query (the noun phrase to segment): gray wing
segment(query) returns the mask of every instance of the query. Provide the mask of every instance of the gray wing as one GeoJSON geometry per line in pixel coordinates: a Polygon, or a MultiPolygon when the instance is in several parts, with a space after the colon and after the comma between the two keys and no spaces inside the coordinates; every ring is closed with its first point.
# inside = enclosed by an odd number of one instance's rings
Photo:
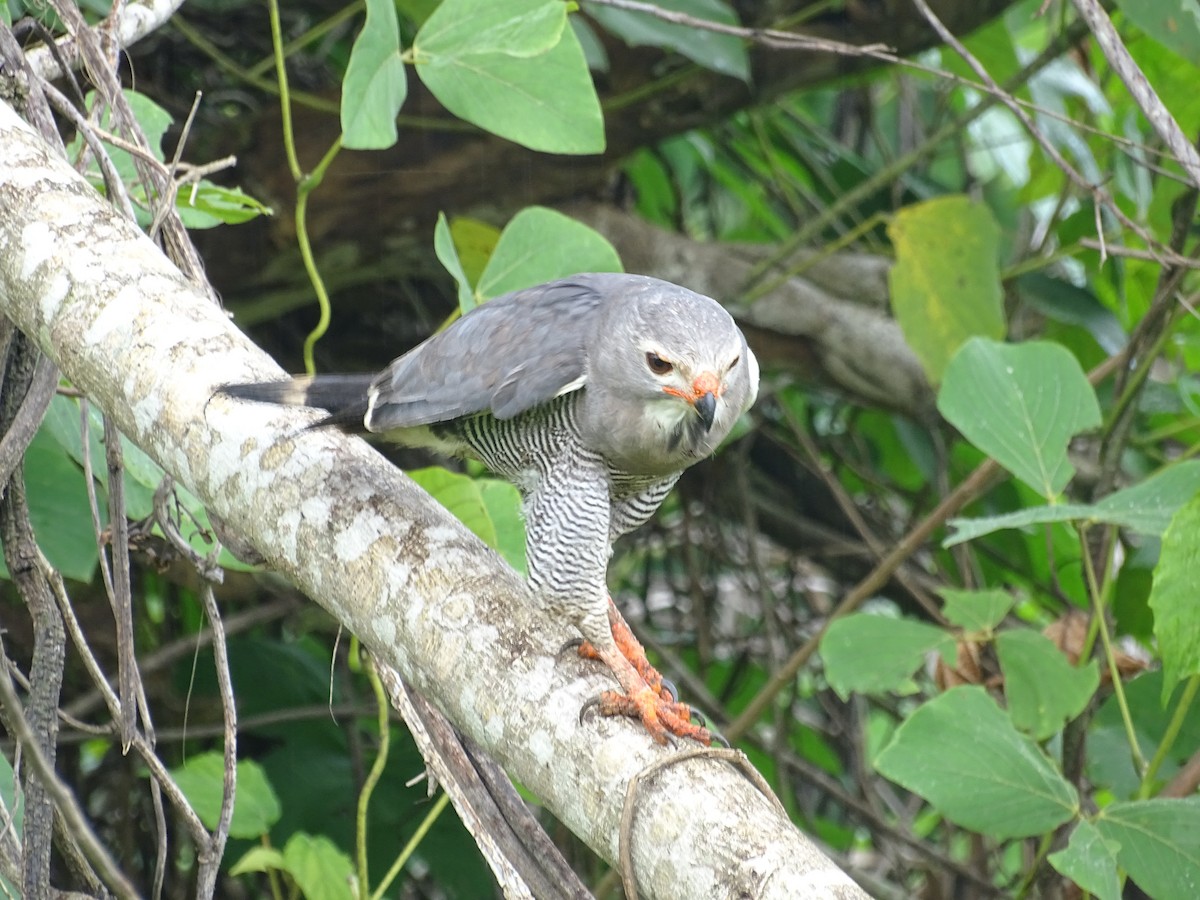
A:
{"type": "Polygon", "coordinates": [[[486,302],[389,365],[371,384],[366,422],[368,430],[376,433],[442,422],[488,410],[499,419],[508,419],[560,395],[583,386],[586,376],[586,341],[601,303],[621,288],[620,275],[581,275],[505,295],[486,302]]]}

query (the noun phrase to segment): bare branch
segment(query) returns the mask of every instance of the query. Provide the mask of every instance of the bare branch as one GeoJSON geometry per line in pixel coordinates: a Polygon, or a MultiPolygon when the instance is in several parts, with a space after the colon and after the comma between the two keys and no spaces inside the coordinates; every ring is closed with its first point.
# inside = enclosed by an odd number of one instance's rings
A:
{"type": "MultiPolygon", "coordinates": [[[[127,47],[164,25],[183,4],[183,0],[130,0],[130,2],[114,4],[115,21],[111,18],[105,22],[106,33],[122,48],[127,47]]],[[[63,72],[50,49],[45,46],[31,49],[27,55],[30,65],[38,75],[49,81],[63,76],[63,72]]],[[[78,65],[80,57],[78,43],[73,36],[60,38],[57,44],[58,53],[71,64],[78,65]]]]}

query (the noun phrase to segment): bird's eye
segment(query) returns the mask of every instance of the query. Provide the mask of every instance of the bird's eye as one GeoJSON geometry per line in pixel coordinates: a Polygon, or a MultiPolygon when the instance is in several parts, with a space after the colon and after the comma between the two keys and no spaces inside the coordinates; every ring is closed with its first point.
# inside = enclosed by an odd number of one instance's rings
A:
{"type": "Polygon", "coordinates": [[[663,359],[654,352],[648,352],[646,355],[646,361],[649,368],[652,372],[658,375],[665,375],[673,371],[673,364],[663,359]]]}
{"type": "Polygon", "coordinates": [[[734,357],[734,358],[727,367],[727,371],[730,371],[736,367],[740,361],[740,355],[734,357]]]}

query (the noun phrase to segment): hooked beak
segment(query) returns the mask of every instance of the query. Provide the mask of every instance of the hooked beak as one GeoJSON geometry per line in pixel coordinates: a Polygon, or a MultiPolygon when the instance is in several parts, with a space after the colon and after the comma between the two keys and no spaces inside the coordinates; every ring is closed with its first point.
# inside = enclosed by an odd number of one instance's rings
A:
{"type": "Polygon", "coordinates": [[[700,418],[704,425],[706,432],[710,430],[713,424],[715,416],[717,399],[714,392],[709,391],[702,394],[694,400],[693,405],[700,418]]]}
{"type": "Polygon", "coordinates": [[[706,432],[710,430],[715,420],[717,401],[723,391],[723,387],[717,376],[711,372],[698,375],[693,382],[689,392],[670,386],[663,387],[662,392],[681,398],[694,408],[704,426],[706,432]]]}
{"type": "Polygon", "coordinates": [[[704,425],[706,431],[710,430],[713,424],[716,412],[717,399],[721,392],[721,386],[718,378],[712,373],[703,373],[694,380],[692,387],[692,395],[689,399],[704,425]]]}

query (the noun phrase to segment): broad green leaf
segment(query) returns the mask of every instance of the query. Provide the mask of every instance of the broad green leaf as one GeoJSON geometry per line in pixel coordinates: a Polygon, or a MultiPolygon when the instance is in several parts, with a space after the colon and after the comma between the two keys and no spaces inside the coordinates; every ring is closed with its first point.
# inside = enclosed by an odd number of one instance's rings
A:
{"type": "Polygon", "coordinates": [[[465,275],[472,284],[477,283],[481,277],[501,235],[501,229],[475,218],[464,216],[457,216],[450,220],[450,233],[465,275]]]}
{"type": "Polygon", "coordinates": [[[1062,346],[1044,341],[1010,345],[975,337],[963,346],[946,368],[944,382],[938,397],[938,409],[967,439],[1049,500],[1053,500],[1075,473],[1066,455],[1071,437],[1101,423],[1097,399],[1077,360],[1062,346]]]}
{"type": "Polygon", "coordinates": [[[444,0],[422,26],[414,42],[414,58],[418,65],[442,58],[462,58],[491,54],[502,54],[520,58],[534,57],[546,53],[559,43],[567,22],[567,5],[559,0],[490,0],[486,4],[475,0],[444,0]]]}
{"type": "Polygon", "coordinates": [[[1153,38],[1185,59],[1191,61],[1200,60],[1200,3],[1195,0],[1117,0],[1117,5],[1128,19],[1153,38]]]}
{"type": "Polygon", "coordinates": [[[440,0],[396,0],[396,6],[400,13],[413,23],[419,26],[439,7],[440,0]]]}
{"type": "Polygon", "coordinates": [[[602,114],[583,52],[573,30],[565,27],[565,17],[557,41],[546,50],[543,45],[550,19],[538,17],[537,9],[556,9],[559,15],[566,7],[558,0],[496,0],[484,6],[470,0],[447,0],[428,20],[414,43],[413,54],[418,74],[437,99],[455,115],[482,128],[534,150],[568,154],[602,153],[605,144],[602,114]],[[491,24],[489,41],[469,40],[461,46],[447,39],[463,29],[448,17],[455,9],[469,31],[475,29],[480,18],[491,24]],[[523,52],[515,40],[532,35],[537,39],[523,52]],[[517,23],[506,30],[496,19],[506,15],[517,23]],[[531,15],[537,28],[524,28],[531,15]]]}
{"type": "Polygon", "coordinates": [[[230,874],[234,876],[255,872],[266,872],[270,870],[286,870],[286,864],[282,852],[274,847],[258,846],[252,846],[230,869],[230,874]]]}
{"type": "MultiPolygon", "coordinates": [[[[607,30],[632,46],[655,46],[673,50],[705,68],[746,81],[750,80],[749,59],[745,44],[739,38],[682,24],[672,23],[642,12],[622,10],[591,3],[584,3],[587,14],[607,30]]],[[[683,13],[697,19],[729,25],[739,26],[738,18],[730,5],[719,0],[657,0],[653,5],[666,11],[683,13]]]]}
{"type": "Polygon", "coordinates": [[[1002,339],[1006,331],[998,259],[999,228],[987,207],[964,196],[946,196],[904,208],[895,215],[887,230],[896,252],[896,262],[889,274],[891,301],[897,321],[933,384],[939,383],[950,360],[967,339],[978,336],[1002,339]]]}
{"type": "Polygon", "coordinates": [[[1000,839],[1025,837],[1042,834],[1064,823],[1078,813],[1078,797],[1074,788],[1064,779],[1031,739],[1015,730],[1010,720],[980,686],[956,687],[918,708],[897,730],[890,744],[878,756],[875,767],[885,776],[926,799],[947,818],[965,828],[1000,839]]]}
{"type": "Polygon", "coordinates": [[[1200,489],[1200,461],[1192,460],[1166,467],[1140,483],[1109,495],[1096,504],[1093,520],[1117,524],[1142,534],[1159,536],[1164,535],[1181,506],[1193,498],[1200,489]]]}
{"type": "Polygon", "coordinates": [[[395,144],[398,136],[395,119],[407,95],[407,77],[401,55],[399,27],[393,0],[366,0],[367,11],[364,26],[354,43],[343,82],[342,101],[340,113],[343,145],[349,149],[385,149],[395,144]]]}
{"type": "Polygon", "coordinates": [[[1164,535],[1158,564],[1155,569],[1149,604],[1154,614],[1154,628],[1163,662],[1163,699],[1164,705],[1178,681],[1200,672],[1200,618],[1197,614],[1197,573],[1200,569],[1200,497],[1194,497],[1174,515],[1164,535]]]}
{"type": "MultiPolygon", "coordinates": [[[[93,528],[85,478],[80,469],[42,428],[35,436],[25,454],[23,468],[30,519],[37,544],[50,562],[65,577],[85,582],[90,581],[98,561],[98,551],[93,528]]],[[[10,577],[7,564],[0,566],[0,577],[10,577]]],[[[103,506],[107,500],[99,491],[98,502],[103,506]]],[[[99,458],[103,466],[103,454],[99,458]]]]}
{"type": "Polygon", "coordinates": [[[453,278],[457,287],[459,311],[464,314],[470,311],[477,305],[470,284],[465,273],[451,234],[450,228],[444,213],[439,212],[434,235],[435,254],[446,270],[453,278]]]}
{"type": "MultiPolygon", "coordinates": [[[[127,515],[134,520],[147,517],[152,512],[153,496],[164,476],[164,471],[139,448],[122,435],[121,445],[125,474],[124,482],[127,515]]],[[[77,399],[57,395],[53,398],[42,426],[81,468],[84,464],[83,444],[80,415],[80,404],[77,399]]],[[[89,404],[89,444],[91,464],[96,481],[107,490],[108,478],[104,447],[101,441],[104,431],[102,414],[94,404],[89,404]]]]}
{"type": "Polygon", "coordinates": [[[1140,483],[1112,494],[1095,504],[1064,504],[1027,508],[1003,515],[976,519],[951,519],[948,524],[957,530],[943,544],[948,547],[1001,529],[1022,527],[1034,524],[1075,521],[1114,524],[1148,536],[1160,536],[1165,532],[1177,510],[1200,491],[1200,461],[1193,460],[1170,466],[1140,483]]]}
{"type": "Polygon", "coordinates": [[[1006,591],[996,589],[990,590],[958,590],[946,588],[938,591],[944,600],[943,613],[948,621],[968,633],[981,634],[990,633],[1004,618],[1015,603],[1015,598],[1006,591]]]}
{"type": "MultiPolygon", "coordinates": [[[[1177,715],[1180,690],[1176,689],[1173,702],[1162,703],[1163,671],[1159,669],[1141,675],[1125,683],[1125,700],[1143,758],[1153,758],[1169,729],[1178,729],[1157,777],[1168,780],[1180,766],[1185,763],[1200,745],[1200,708],[1193,702],[1184,713],[1182,723],[1171,724],[1177,715]]],[[[1094,717],[1088,742],[1087,774],[1092,783],[1111,791],[1118,798],[1132,798],[1141,784],[1140,773],[1134,772],[1124,720],[1115,695],[1102,702],[1094,717]]]]}
{"type": "Polygon", "coordinates": [[[1089,820],[1081,820],[1074,829],[1067,848],[1049,855],[1048,859],[1057,871],[1074,881],[1080,887],[1100,900],[1119,900],[1121,894],[1116,855],[1118,848],[1115,843],[1106,842],[1096,827],[1089,820]]]}
{"type": "Polygon", "coordinates": [[[822,638],[820,650],[827,680],[837,693],[844,698],[855,692],[877,693],[900,690],[922,664],[929,653],[936,650],[945,658],[952,658],[955,646],[954,638],[941,628],[912,620],[865,614],[854,614],[835,620],[822,638]]]}
{"type": "Polygon", "coordinates": [[[495,527],[496,537],[496,548],[510,565],[522,574],[527,574],[525,535],[525,526],[520,495],[516,488],[507,482],[496,479],[486,478],[475,480],[479,487],[484,505],[495,527]]]}
{"type": "Polygon", "coordinates": [[[1030,306],[1048,317],[1060,322],[1084,328],[1104,351],[1114,355],[1126,344],[1127,336],[1118,318],[1089,291],[1064,280],[1050,277],[1041,273],[1030,273],[1019,277],[1016,282],[1022,297],[1030,306]]]}
{"type": "Polygon", "coordinates": [[[1096,660],[1092,660],[1082,667],[1075,667],[1055,644],[1044,635],[1027,629],[1015,629],[998,633],[995,643],[1004,678],[1010,716],[1017,728],[1030,733],[1037,741],[1045,740],[1060,730],[1065,722],[1076,717],[1085,708],[1099,685],[1099,672],[1096,660]]]}
{"type": "Polygon", "coordinates": [[[510,564],[521,571],[525,571],[524,544],[524,533],[520,517],[520,499],[517,490],[506,483],[498,482],[485,488],[493,479],[474,479],[436,466],[407,472],[410,477],[487,544],[501,553],[510,564]]]}
{"type": "MultiPolygon", "coordinates": [[[[281,812],[279,802],[261,767],[251,759],[237,762],[235,803],[229,831],[231,837],[253,839],[265,834],[279,819],[281,812]]],[[[224,761],[221,753],[211,752],[192,757],[182,766],[171,770],[172,777],[207,828],[215,828],[218,821],[223,792],[224,761]]]]}
{"type": "Polygon", "coordinates": [[[283,851],[286,868],[307,900],[354,900],[357,896],[354,866],[348,856],[326,837],[309,835],[303,832],[296,832],[289,839],[283,851]]]}
{"type": "Polygon", "coordinates": [[[221,224],[239,224],[262,215],[273,215],[272,209],[236,187],[230,188],[222,187],[203,179],[194,189],[182,189],[176,197],[176,207],[185,226],[190,229],[214,227],[221,224]]]}
{"type": "Polygon", "coordinates": [[[596,231],[554,210],[535,206],[520,211],[506,226],[476,287],[476,294],[479,299],[487,299],[518,289],[583,272],[622,272],[620,259],[612,245],[596,231]]]}
{"type": "Polygon", "coordinates": [[[1149,897],[1161,898],[1191,898],[1196,896],[1200,878],[1200,796],[1183,799],[1155,799],[1132,802],[1118,802],[1105,807],[1094,821],[1103,839],[1118,844],[1117,859],[1120,865],[1149,897]]]}

